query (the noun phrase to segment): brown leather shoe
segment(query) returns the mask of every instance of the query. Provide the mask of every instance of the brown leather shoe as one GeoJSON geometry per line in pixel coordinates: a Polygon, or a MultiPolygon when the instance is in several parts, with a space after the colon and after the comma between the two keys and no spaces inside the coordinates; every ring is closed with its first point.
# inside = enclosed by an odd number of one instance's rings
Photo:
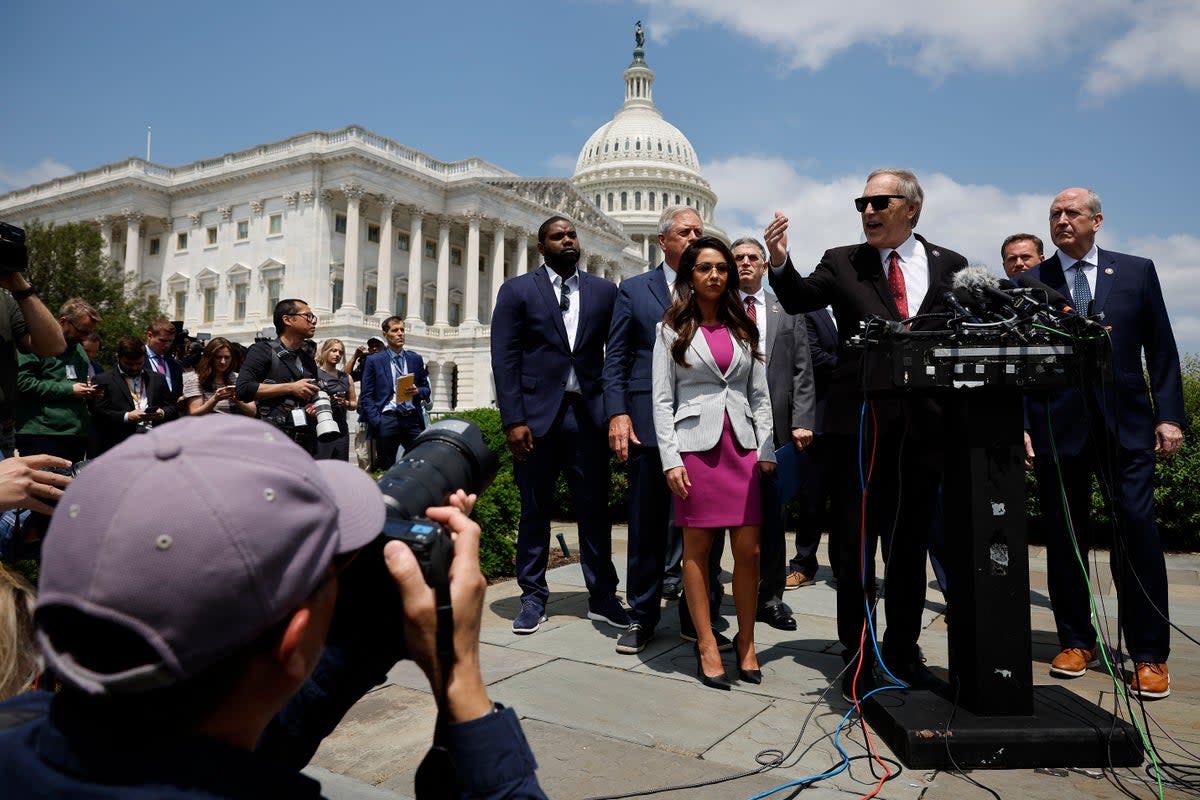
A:
{"type": "Polygon", "coordinates": [[[799,571],[790,571],[786,577],[785,582],[785,589],[795,589],[815,582],[815,578],[799,571]]]}
{"type": "Polygon", "coordinates": [[[1144,700],[1162,699],[1170,695],[1169,676],[1166,663],[1137,662],[1133,673],[1126,676],[1128,690],[1133,695],[1144,700]]]}
{"type": "Polygon", "coordinates": [[[1049,672],[1052,676],[1064,678],[1074,678],[1083,676],[1086,672],[1088,665],[1096,659],[1096,650],[1085,648],[1065,648],[1052,661],[1049,672]]]}

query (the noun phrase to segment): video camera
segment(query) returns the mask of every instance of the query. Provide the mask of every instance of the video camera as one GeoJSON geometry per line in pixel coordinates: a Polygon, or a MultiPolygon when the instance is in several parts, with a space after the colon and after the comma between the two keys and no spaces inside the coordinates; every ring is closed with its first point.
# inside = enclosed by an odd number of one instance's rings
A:
{"type": "Polygon", "coordinates": [[[0,222],[0,272],[24,272],[28,266],[28,256],[25,242],[26,238],[24,229],[4,222],[0,222]]]}

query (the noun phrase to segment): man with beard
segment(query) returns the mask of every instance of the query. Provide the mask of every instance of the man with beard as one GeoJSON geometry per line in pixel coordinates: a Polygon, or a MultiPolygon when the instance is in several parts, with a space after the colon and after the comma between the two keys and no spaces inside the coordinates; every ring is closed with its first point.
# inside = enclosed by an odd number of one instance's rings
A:
{"type": "Polygon", "coordinates": [[[499,291],[491,325],[491,358],[498,403],[522,503],[518,535],[516,564],[523,605],[512,626],[515,634],[532,634],[540,628],[549,594],[545,576],[550,543],[550,517],[558,474],[563,471],[578,514],[582,570],[590,597],[587,618],[625,629],[630,621],[615,593],[618,578],[611,558],[611,523],[607,512],[610,477],[601,378],[605,345],[617,290],[613,283],[577,270],[580,253],[575,225],[563,216],[546,219],[538,230],[538,249],[544,260],[544,267],[506,281],[499,291]]]}

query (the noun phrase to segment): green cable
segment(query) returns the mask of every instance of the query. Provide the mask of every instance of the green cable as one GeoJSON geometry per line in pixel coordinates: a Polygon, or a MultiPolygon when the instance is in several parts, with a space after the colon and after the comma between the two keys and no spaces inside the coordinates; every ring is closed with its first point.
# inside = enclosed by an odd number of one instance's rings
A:
{"type": "Polygon", "coordinates": [[[1151,744],[1144,728],[1125,691],[1124,682],[1117,679],[1102,632],[1099,626],[1099,615],[1095,602],[1089,571],[1081,553],[1076,539],[1072,517],[1068,506],[1064,480],[1053,431],[1049,403],[1046,403],[1046,415],[1051,451],[1059,482],[1060,494],[1067,529],[1077,561],[1081,568],[1088,591],[1089,606],[1092,614],[1092,625],[1097,635],[1098,649],[1118,695],[1124,702],[1145,749],[1149,755],[1154,769],[1159,800],[1164,800],[1162,776],[1156,752],[1151,744]]]}

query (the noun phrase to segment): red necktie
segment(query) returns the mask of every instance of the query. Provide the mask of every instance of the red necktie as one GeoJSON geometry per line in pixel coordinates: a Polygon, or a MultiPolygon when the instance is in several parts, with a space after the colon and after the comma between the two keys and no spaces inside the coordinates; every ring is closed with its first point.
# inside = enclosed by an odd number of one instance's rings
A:
{"type": "Polygon", "coordinates": [[[900,263],[898,252],[893,250],[889,257],[888,283],[892,292],[897,312],[902,320],[908,318],[909,314],[906,286],[900,263]]]}
{"type": "Polygon", "coordinates": [[[747,314],[751,320],[757,322],[757,314],[754,296],[746,296],[745,301],[747,314]]]}

